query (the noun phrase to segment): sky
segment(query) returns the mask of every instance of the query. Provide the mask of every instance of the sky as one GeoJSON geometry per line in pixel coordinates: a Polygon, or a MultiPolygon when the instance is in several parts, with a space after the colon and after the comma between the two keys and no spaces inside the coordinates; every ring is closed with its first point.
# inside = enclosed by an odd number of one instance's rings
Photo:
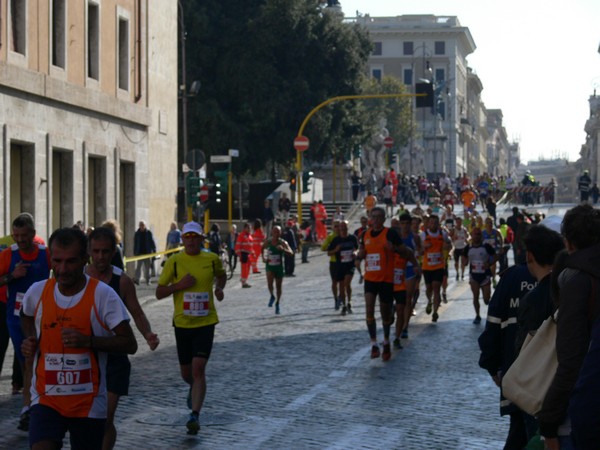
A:
{"type": "Polygon", "coordinates": [[[461,26],[468,27],[477,48],[467,59],[469,65],[479,77],[483,85],[482,99],[488,109],[501,109],[508,140],[520,142],[522,162],[561,157],[576,161],[586,137],[584,127],[589,115],[589,97],[595,92],[600,93],[600,0],[506,0],[502,1],[480,0],[430,0],[426,2],[399,0],[339,0],[346,18],[357,16],[355,11],[375,17],[386,17],[410,14],[431,14],[441,16],[457,16],[461,26]]]}

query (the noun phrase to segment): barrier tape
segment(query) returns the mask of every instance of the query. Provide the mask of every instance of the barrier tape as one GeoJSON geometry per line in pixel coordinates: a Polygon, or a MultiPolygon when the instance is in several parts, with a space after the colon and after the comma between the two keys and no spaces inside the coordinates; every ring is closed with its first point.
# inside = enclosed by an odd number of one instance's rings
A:
{"type": "Polygon", "coordinates": [[[185,247],[181,246],[180,247],[160,252],[129,257],[123,256],[124,264],[141,260],[152,258],[173,253],[178,252],[184,249],[184,248],[185,247]]]}
{"type": "Polygon", "coordinates": [[[512,189],[513,194],[514,193],[549,193],[554,191],[554,187],[548,186],[519,186],[521,187],[516,187],[512,189]]]}

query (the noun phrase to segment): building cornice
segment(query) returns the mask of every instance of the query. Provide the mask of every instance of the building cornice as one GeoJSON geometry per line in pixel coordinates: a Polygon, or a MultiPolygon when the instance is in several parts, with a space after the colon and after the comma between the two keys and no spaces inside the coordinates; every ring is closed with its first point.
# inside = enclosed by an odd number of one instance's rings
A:
{"type": "Polygon", "coordinates": [[[11,65],[0,61],[0,85],[43,99],[90,111],[96,114],[101,114],[139,126],[149,127],[151,123],[151,109],[138,105],[110,96],[103,92],[90,88],[81,87],[65,81],[54,78],[48,75],[11,65]]]}

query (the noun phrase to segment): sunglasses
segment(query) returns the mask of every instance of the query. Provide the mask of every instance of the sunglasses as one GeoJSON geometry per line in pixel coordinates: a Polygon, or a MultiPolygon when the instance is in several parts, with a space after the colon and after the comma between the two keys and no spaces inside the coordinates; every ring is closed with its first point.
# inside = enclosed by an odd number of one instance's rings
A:
{"type": "Polygon", "coordinates": [[[182,237],[189,238],[201,237],[202,236],[196,233],[189,232],[184,234],[183,233],[182,237]]]}

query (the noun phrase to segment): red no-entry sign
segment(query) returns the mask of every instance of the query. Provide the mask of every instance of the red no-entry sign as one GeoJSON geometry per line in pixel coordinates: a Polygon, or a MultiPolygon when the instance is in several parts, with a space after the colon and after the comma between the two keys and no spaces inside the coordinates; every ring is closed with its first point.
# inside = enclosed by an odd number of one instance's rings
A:
{"type": "Polygon", "coordinates": [[[294,140],[294,147],[296,150],[301,152],[307,150],[309,147],[309,139],[305,136],[297,136],[294,140]]]}
{"type": "Polygon", "coordinates": [[[205,185],[200,189],[199,194],[199,200],[203,203],[204,203],[208,202],[209,198],[209,187],[205,185]]]}
{"type": "Polygon", "coordinates": [[[383,142],[385,147],[388,148],[392,148],[394,144],[394,142],[393,138],[392,138],[388,136],[388,137],[385,138],[383,142]]]}

